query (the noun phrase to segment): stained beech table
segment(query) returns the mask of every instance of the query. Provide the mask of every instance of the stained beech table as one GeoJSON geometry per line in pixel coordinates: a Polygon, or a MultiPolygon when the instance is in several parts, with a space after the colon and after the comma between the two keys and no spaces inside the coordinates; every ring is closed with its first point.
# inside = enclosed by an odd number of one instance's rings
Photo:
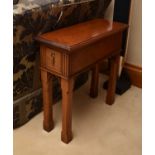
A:
{"type": "Polygon", "coordinates": [[[106,103],[110,105],[114,104],[116,82],[119,62],[119,58],[121,49],[122,41],[122,35],[123,31],[127,29],[127,25],[121,23],[113,22],[101,19],[96,19],[68,27],[44,34],[37,37],[36,40],[40,42],[41,75],[43,95],[44,115],[44,119],[43,126],[45,130],[49,132],[53,129],[54,125],[53,121],[52,102],[52,97],[50,96],[52,92],[52,80],[50,80],[54,74],[59,77],[61,81],[62,97],[62,129],[61,138],[63,142],[68,143],[72,140],[72,98],[74,82],[74,78],[79,74],[89,69],[92,69],[92,77],[90,89],[90,97],[97,97],[98,93],[98,87],[99,69],[98,65],[100,61],[103,61],[103,59],[110,59],[111,68],[110,70],[108,91],[107,92],[106,103]]]}

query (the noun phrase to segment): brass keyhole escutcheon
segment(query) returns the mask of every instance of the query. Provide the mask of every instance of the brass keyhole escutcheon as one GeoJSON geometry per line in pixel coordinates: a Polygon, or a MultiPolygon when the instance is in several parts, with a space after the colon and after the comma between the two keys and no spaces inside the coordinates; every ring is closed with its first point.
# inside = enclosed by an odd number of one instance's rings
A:
{"type": "Polygon", "coordinates": [[[52,60],[52,64],[54,67],[55,63],[55,52],[53,50],[51,54],[52,60]]]}

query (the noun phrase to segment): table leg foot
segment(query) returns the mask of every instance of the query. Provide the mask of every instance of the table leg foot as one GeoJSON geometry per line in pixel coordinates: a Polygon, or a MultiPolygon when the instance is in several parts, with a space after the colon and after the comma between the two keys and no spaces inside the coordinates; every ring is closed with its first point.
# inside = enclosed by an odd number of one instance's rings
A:
{"type": "Polygon", "coordinates": [[[67,133],[61,132],[61,139],[64,143],[68,144],[72,139],[73,138],[72,133],[72,132],[67,133]]]}
{"type": "Polygon", "coordinates": [[[50,132],[54,127],[54,125],[53,120],[50,124],[48,123],[49,124],[44,123],[44,120],[43,122],[43,129],[48,132],[50,132]]]}
{"type": "Polygon", "coordinates": [[[113,105],[115,101],[114,99],[108,99],[110,98],[106,99],[106,104],[111,105],[113,105]]]}

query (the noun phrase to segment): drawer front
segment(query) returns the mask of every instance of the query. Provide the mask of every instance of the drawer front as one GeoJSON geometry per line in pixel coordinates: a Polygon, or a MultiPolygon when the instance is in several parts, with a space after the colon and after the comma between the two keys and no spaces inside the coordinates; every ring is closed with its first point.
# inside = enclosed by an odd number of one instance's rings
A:
{"type": "Polygon", "coordinates": [[[62,70],[61,66],[62,68],[62,58],[61,53],[48,48],[46,48],[46,52],[44,53],[46,53],[45,57],[46,63],[45,61],[46,67],[46,68],[52,70],[56,72],[61,73],[61,68],[62,70]]]}

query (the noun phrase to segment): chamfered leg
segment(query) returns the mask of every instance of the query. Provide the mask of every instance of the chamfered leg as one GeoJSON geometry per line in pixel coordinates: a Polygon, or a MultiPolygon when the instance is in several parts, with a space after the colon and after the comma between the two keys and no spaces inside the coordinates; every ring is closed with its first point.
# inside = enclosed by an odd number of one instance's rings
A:
{"type": "Polygon", "coordinates": [[[61,140],[65,143],[69,143],[72,139],[72,96],[73,92],[74,80],[73,78],[69,79],[61,79],[61,83],[62,95],[62,125],[61,140]]]}
{"type": "Polygon", "coordinates": [[[90,93],[90,97],[95,98],[98,96],[98,89],[99,75],[99,65],[97,64],[95,64],[92,69],[91,82],[90,93]]]}
{"type": "Polygon", "coordinates": [[[53,113],[52,104],[53,100],[51,94],[52,96],[52,81],[51,76],[48,72],[41,70],[42,87],[43,99],[43,114],[44,112],[43,116],[44,114],[43,126],[44,130],[46,130],[48,132],[52,130],[54,126],[53,119],[53,113]]]}
{"type": "Polygon", "coordinates": [[[106,101],[106,102],[108,105],[112,105],[113,104],[115,100],[115,96],[116,84],[118,75],[119,59],[120,56],[118,55],[113,57],[110,59],[110,72],[108,86],[106,101]]]}

